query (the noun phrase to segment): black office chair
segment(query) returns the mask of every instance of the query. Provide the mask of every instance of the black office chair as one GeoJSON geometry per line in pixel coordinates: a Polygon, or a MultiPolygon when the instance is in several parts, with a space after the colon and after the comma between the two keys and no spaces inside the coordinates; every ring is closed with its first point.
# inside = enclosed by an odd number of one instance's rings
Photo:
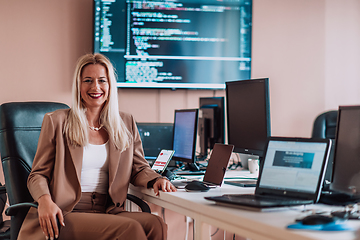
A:
{"type": "Polygon", "coordinates": [[[3,213],[6,206],[7,197],[6,190],[5,186],[3,186],[0,182],[0,239],[3,240],[9,240],[10,238],[10,220],[3,220],[3,213]]]}
{"type": "MultiPolygon", "coordinates": [[[[27,179],[31,170],[33,159],[35,155],[39,136],[44,115],[48,112],[54,111],[58,109],[65,109],[69,107],[65,104],[52,102],[13,102],[0,105],[0,148],[1,158],[5,180],[5,185],[7,190],[8,198],[10,206],[6,210],[6,214],[11,217],[11,223],[10,232],[11,240],[17,239],[18,233],[25,217],[30,207],[38,207],[32,198],[27,188],[27,179]]],[[[135,196],[128,194],[127,199],[135,203],[145,212],[150,212],[149,206],[143,201],[135,196]]]]}
{"type": "Polygon", "coordinates": [[[332,178],[332,174],[333,166],[335,137],[336,133],[337,117],[338,112],[337,110],[333,110],[331,111],[323,112],[315,118],[313,125],[312,134],[312,138],[328,139],[332,139],[331,149],[325,175],[324,185],[323,186],[323,190],[328,190],[330,186],[330,183],[332,178]]]}
{"type": "Polygon", "coordinates": [[[324,138],[331,139],[335,139],[336,128],[337,122],[337,117],[338,111],[336,110],[331,110],[333,111],[329,111],[319,114],[316,118],[313,125],[312,134],[312,138],[319,138],[326,139],[324,138]]]}

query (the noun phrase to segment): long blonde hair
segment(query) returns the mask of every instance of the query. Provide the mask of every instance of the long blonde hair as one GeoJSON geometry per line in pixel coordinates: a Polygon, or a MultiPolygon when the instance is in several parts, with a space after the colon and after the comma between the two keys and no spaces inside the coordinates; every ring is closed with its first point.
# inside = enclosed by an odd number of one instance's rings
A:
{"type": "Polygon", "coordinates": [[[108,58],[101,54],[87,54],[79,58],[76,67],[73,82],[72,96],[73,98],[73,105],[69,112],[64,131],[69,143],[74,146],[85,146],[89,143],[88,132],[89,125],[85,114],[86,108],[82,100],[80,92],[81,77],[84,67],[90,64],[99,64],[105,67],[109,81],[109,95],[101,112],[99,121],[107,131],[111,140],[115,143],[117,149],[124,151],[130,144],[132,137],[120,116],[119,112],[117,92],[115,72],[113,66],[108,58]]]}

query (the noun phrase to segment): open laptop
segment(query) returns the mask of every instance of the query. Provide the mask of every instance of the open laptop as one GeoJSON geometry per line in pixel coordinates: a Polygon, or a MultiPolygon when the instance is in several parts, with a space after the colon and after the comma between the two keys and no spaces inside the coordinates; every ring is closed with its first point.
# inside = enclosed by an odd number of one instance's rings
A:
{"type": "Polygon", "coordinates": [[[223,205],[238,206],[244,208],[249,208],[255,210],[261,210],[269,208],[309,204],[317,202],[319,199],[324,179],[326,167],[330,150],[331,139],[322,139],[318,140],[302,138],[269,137],[266,148],[265,157],[261,163],[258,181],[256,187],[255,194],[228,194],[220,196],[205,197],[205,199],[214,201],[218,204],[223,205]]]}
{"type": "MultiPolygon", "coordinates": [[[[207,186],[212,187],[221,186],[223,181],[224,177],[234,146],[235,145],[215,143],[210,158],[208,161],[208,165],[205,172],[202,182],[206,184],[207,186]]],[[[181,181],[177,182],[173,182],[175,187],[180,188],[184,188],[189,181],[181,181]]],[[[197,181],[196,179],[192,181],[197,181]]]]}

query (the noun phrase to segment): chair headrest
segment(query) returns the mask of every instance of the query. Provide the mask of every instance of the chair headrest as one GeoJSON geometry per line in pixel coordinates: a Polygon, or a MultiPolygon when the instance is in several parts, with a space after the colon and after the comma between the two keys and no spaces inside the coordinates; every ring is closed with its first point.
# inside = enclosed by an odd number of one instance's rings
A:
{"type": "Polygon", "coordinates": [[[43,118],[46,113],[54,111],[58,109],[64,109],[69,108],[66,104],[51,102],[12,102],[3,104],[0,107],[0,144],[1,160],[3,161],[12,159],[16,159],[26,166],[26,165],[31,168],[33,159],[35,155],[42,124],[43,118]]]}
{"type": "Polygon", "coordinates": [[[41,127],[44,115],[49,112],[55,111],[55,110],[63,108],[70,108],[66,104],[54,102],[13,102],[9,103],[5,103],[0,106],[0,132],[6,129],[19,128],[32,128],[41,127]]]}

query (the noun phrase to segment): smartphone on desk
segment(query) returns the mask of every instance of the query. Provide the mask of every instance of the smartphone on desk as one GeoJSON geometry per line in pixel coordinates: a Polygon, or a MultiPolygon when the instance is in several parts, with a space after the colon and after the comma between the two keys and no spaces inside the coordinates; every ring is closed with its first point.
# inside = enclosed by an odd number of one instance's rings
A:
{"type": "Polygon", "coordinates": [[[162,174],[166,169],[175,151],[173,150],[167,150],[163,149],[159,154],[154,163],[152,167],[152,169],[156,171],[157,173],[162,174]]]}

